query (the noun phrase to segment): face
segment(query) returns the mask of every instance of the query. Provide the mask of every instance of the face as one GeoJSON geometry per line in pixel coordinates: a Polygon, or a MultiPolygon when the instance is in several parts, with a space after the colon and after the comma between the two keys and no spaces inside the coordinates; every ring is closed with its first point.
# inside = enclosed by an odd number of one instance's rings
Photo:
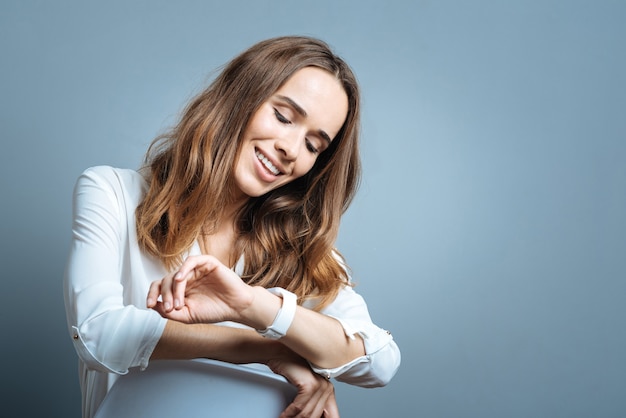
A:
{"type": "Polygon", "coordinates": [[[313,166],[318,156],[326,150],[343,125],[348,112],[348,98],[340,82],[330,72],[314,67],[306,67],[299,70],[261,106],[253,115],[244,133],[242,147],[234,169],[235,183],[243,198],[260,196],[306,174],[313,166]]]}

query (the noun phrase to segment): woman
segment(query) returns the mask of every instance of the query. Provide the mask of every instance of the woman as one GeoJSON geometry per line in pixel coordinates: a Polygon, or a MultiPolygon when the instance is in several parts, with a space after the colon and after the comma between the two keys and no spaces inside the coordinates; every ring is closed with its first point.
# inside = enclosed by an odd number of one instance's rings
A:
{"type": "Polygon", "coordinates": [[[344,261],[333,247],[341,217],[356,192],[360,169],[358,151],[359,90],[350,68],[320,40],[304,37],[281,37],[260,42],[231,61],[213,83],[189,104],[177,126],[150,146],[142,172],[104,167],[89,168],[78,179],[74,194],[73,240],[65,277],[65,300],[70,331],[78,354],[84,417],[92,417],[113,381],[133,367],[146,368],[151,360],[207,358],[234,363],[262,363],[298,387],[298,394],[282,416],[339,416],[330,378],[365,387],[386,385],[399,367],[400,353],[390,334],[372,323],[363,299],[353,291],[344,261]]]}

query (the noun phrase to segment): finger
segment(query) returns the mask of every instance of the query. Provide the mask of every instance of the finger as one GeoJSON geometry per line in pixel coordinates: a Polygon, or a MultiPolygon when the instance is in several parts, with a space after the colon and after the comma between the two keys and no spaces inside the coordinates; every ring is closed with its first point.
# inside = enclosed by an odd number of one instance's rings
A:
{"type": "Polygon", "coordinates": [[[176,273],[173,278],[177,280],[185,277],[195,269],[199,256],[188,256],[181,265],[176,273]]]}
{"type": "Polygon", "coordinates": [[[166,317],[167,315],[167,314],[164,310],[162,302],[158,301],[152,309],[159,313],[162,317],[166,317]]]}
{"type": "Polygon", "coordinates": [[[185,259],[176,273],[174,277],[176,279],[184,278],[197,269],[200,270],[201,266],[207,264],[205,263],[210,263],[210,256],[204,255],[200,255],[198,256],[190,256],[185,259]]]}
{"type": "Polygon", "coordinates": [[[164,312],[170,312],[173,308],[173,291],[174,281],[171,274],[161,279],[161,287],[160,291],[162,303],[162,308],[164,312]]]}
{"type": "Polygon", "coordinates": [[[326,401],[327,397],[323,390],[319,387],[311,387],[306,390],[300,392],[293,401],[285,410],[281,415],[280,418],[289,418],[312,417],[321,417],[326,401]]]}
{"type": "Polygon", "coordinates": [[[309,387],[308,389],[304,389],[301,387],[297,395],[282,413],[279,418],[291,418],[302,417],[321,416],[321,411],[323,410],[324,402],[322,402],[321,395],[318,388],[309,387]],[[319,403],[319,410],[318,415],[314,415],[313,412],[319,403]]]}
{"type": "Polygon", "coordinates": [[[322,416],[325,418],[340,418],[338,406],[336,400],[334,389],[331,394],[328,398],[325,405],[322,416]]]}
{"type": "Polygon", "coordinates": [[[181,276],[175,275],[172,283],[173,293],[173,307],[176,309],[180,309],[184,306],[185,294],[187,283],[190,278],[190,275],[185,276],[181,276]]]}
{"type": "Polygon", "coordinates": [[[208,255],[201,255],[197,256],[191,256],[186,259],[183,263],[174,277],[177,279],[182,278],[191,274],[194,270],[202,275],[207,275],[211,273],[220,266],[222,265],[215,257],[208,255]]]}
{"type": "Polygon", "coordinates": [[[173,309],[169,311],[165,311],[164,307],[162,302],[158,302],[153,309],[159,313],[163,318],[174,320],[180,322],[189,323],[189,317],[184,310],[177,310],[173,309]]]}
{"type": "Polygon", "coordinates": [[[317,391],[320,395],[316,402],[312,404],[313,410],[311,414],[305,416],[317,417],[338,418],[338,412],[334,398],[334,388],[332,384],[328,381],[324,381],[321,386],[323,386],[317,391]],[[335,410],[337,413],[337,415],[326,415],[332,413],[333,409],[332,406],[335,405],[335,410]]]}
{"type": "Polygon", "coordinates": [[[299,394],[294,400],[282,413],[278,418],[293,418],[306,417],[321,416],[321,411],[323,408],[323,404],[319,409],[320,411],[318,415],[314,415],[315,405],[319,404],[319,396],[315,396],[310,398],[310,394],[299,394]]]}
{"type": "Polygon", "coordinates": [[[158,281],[153,281],[150,285],[146,301],[146,306],[149,308],[155,308],[157,303],[158,298],[161,292],[161,280],[156,280],[158,281]]]}

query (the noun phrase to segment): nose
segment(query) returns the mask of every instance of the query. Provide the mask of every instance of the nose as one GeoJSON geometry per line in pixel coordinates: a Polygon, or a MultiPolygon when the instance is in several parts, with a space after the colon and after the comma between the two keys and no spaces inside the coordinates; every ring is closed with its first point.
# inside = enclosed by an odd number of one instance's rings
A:
{"type": "Polygon", "coordinates": [[[299,140],[299,135],[294,132],[289,135],[285,135],[275,141],[275,149],[283,155],[286,160],[290,161],[294,161],[297,157],[299,153],[300,149],[301,142],[303,142],[299,140]]]}

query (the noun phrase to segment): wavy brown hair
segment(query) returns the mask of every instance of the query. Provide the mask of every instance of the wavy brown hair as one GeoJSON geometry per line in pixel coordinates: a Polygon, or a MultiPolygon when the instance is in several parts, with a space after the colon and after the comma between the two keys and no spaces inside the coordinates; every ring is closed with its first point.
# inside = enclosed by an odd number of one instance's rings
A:
{"type": "Polygon", "coordinates": [[[246,261],[242,278],[249,284],[267,287],[280,286],[297,294],[301,301],[315,297],[319,310],[333,300],[342,286],[348,283],[346,269],[341,257],[334,247],[338,232],[340,219],[355,195],[360,177],[360,163],[358,147],[360,108],[359,90],[355,76],[347,64],[332,52],[327,44],[315,38],[293,36],[269,39],[256,44],[232,60],[208,87],[190,102],[177,125],[154,141],[146,154],[145,165],[150,188],[136,212],[138,240],[144,250],[160,259],[170,270],[179,263],[206,226],[215,228],[229,199],[233,185],[232,175],[246,126],[257,109],[297,71],[305,67],[321,68],[334,75],[341,84],[348,97],[348,113],[342,127],[327,149],[319,155],[312,169],[305,175],[260,197],[250,198],[237,214],[235,253],[246,261]]]}

